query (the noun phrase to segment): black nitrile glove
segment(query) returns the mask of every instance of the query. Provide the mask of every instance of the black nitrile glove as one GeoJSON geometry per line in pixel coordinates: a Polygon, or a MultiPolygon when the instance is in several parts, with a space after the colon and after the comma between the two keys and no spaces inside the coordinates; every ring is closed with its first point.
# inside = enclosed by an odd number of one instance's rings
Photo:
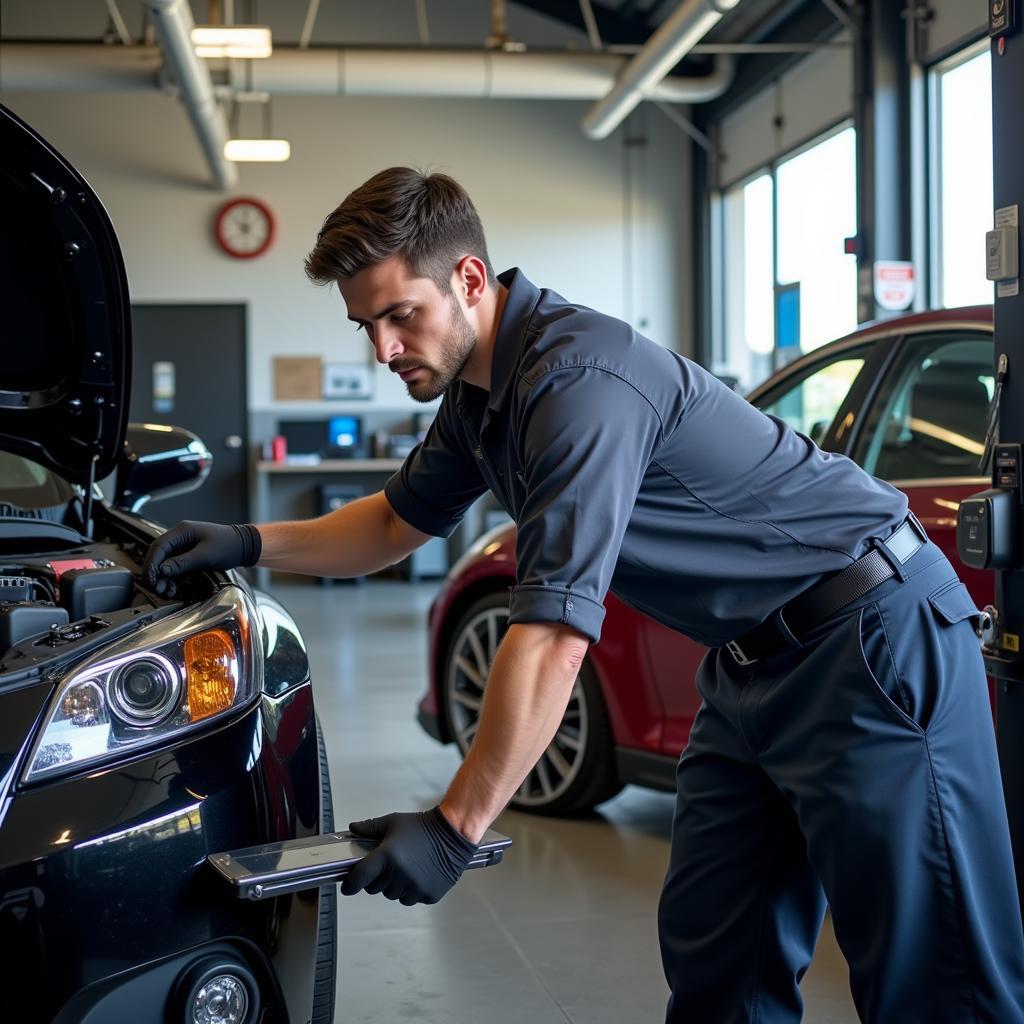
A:
{"type": "Polygon", "coordinates": [[[439,901],[458,880],[478,848],[452,826],[437,806],[425,812],[395,813],[349,824],[349,831],[357,837],[379,841],[380,845],[353,868],[341,884],[342,895],[352,895],[363,889],[370,894],[382,893],[387,898],[409,906],[419,903],[433,904],[439,901]]]}
{"type": "Polygon", "coordinates": [[[142,570],[142,577],[146,584],[157,593],[170,597],[174,595],[176,587],[172,577],[201,569],[230,569],[241,566],[252,566],[259,560],[262,546],[259,531],[252,524],[226,525],[205,522],[183,521],[153,542],[149,547],[142,570]]]}

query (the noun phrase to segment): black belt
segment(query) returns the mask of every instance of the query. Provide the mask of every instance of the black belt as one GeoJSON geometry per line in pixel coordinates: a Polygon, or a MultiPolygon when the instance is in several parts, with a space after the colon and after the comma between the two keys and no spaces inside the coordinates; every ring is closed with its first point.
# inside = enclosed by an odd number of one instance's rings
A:
{"type": "Polygon", "coordinates": [[[761,623],[725,646],[739,665],[749,665],[793,645],[793,637],[798,638],[897,573],[890,557],[903,564],[927,542],[927,535],[916,519],[911,516],[884,541],[885,553],[877,547],[859,558],[845,569],[814,585],[784,605],[761,623]],[[792,636],[788,636],[778,622],[780,615],[792,636]]]}

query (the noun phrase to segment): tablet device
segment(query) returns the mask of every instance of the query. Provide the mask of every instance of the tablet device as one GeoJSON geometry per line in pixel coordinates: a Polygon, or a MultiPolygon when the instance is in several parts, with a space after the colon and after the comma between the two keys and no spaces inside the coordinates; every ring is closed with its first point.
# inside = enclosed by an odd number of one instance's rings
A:
{"type": "MultiPolygon", "coordinates": [[[[208,855],[207,859],[213,869],[231,885],[237,898],[259,900],[342,881],[351,869],[378,845],[375,841],[358,838],[347,830],[208,855]]],[[[484,867],[499,863],[505,851],[511,844],[511,839],[490,829],[484,835],[468,868],[484,867]]]]}

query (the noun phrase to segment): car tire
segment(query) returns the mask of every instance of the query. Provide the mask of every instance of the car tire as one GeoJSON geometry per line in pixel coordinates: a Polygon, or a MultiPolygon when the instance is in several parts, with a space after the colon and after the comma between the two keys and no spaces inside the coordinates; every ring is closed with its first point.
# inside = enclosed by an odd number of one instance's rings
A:
{"type": "MultiPolygon", "coordinates": [[[[333,1024],[336,990],[337,948],[337,885],[331,884],[319,888],[319,920],[311,1024],[333,1024]]],[[[323,732],[317,715],[316,720],[321,802],[320,830],[323,835],[334,831],[333,797],[323,732]]]]}
{"type": "MultiPolygon", "coordinates": [[[[602,693],[589,658],[585,658],[557,735],[510,802],[512,808],[540,815],[567,816],[584,813],[618,793],[622,787],[617,775],[612,732],[602,693]]],[[[486,679],[498,645],[508,626],[508,595],[502,591],[485,595],[466,610],[455,627],[445,655],[442,679],[442,703],[450,733],[464,757],[474,736],[486,679]]]]}

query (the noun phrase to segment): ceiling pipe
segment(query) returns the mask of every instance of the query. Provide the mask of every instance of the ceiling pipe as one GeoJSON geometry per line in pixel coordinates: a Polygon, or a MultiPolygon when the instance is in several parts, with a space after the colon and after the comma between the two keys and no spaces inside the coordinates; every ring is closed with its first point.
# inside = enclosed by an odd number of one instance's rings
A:
{"type": "MultiPolygon", "coordinates": [[[[272,57],[251,62],[240,71],[240,61],[213,63],[218,69],[230,67],[234,78],[230,88],[215,85],[213,94],[264,93],[274,96],[366,96],[588,100],[605,96],[626,63],[626,58],[607,53],[530,51],[524,53],[436,49],[316,48],[275,47],[272,57]]],[[[159,86],[160,53],[156,48],[71,44],[0,43],[0,88],[11,91],[86,92],[149,91],[159,86]]],[[[697,77],[667,77],[646,94],[652,100],[686,104],[710,101],[722,94],[732,82],[733,61],[722,55],[709,74],[697,77]]]]}
{"type": "Polygon", "coordinates": [[[142,0],[152,20],[167,66],[172,72],[179,86],[181,98],[218,187],[222,189],[233,187],[238,181],[238,168],[224,157],[224,146],[229,138],[227,120],[216,99],[209,69],[201,58],[196,56],[191,39],[194,20],[187,0],[142,0]]]}
{"type": "Polygon", "coordinates": [[[113,46],[93,44],[15,43],[0,43],[0,90],[13,92],[150,93],[160,87],[161,52],[156,46],[113,46]]]}
{"type": "Polygon", "coordinates": [[[592,139],[602,139],[608,136],[643,99],[648,98],[667,74],[707,33],[727,12],[736,7],[740,0],[684,0],[671,16],[667,18],[633,59],[622,71],[612,89],[586,112],[581,123],[584,133],[592,139]]]}
{"type": "MultiPolygon", "coordinates": [[[[268,59],[255,62],[247,72],[251,77],[251,88],[275,95],[318,95],[522,99],[592,99],[605,95],[626,61],[620,56],[582,52],[524,52],[417,49],[390,50],[370,48],[298,50],[281,47],[268,59]]],[[[664,80],[651,96],[667,102],[696,103],[718,98],[732,82],[733,64],[729,58],[719,58],[712,73],[698,77],[675,77],[664,80]]],[[[245,84],[238,73],[231,86],[241,89],[245,84]]]]}

